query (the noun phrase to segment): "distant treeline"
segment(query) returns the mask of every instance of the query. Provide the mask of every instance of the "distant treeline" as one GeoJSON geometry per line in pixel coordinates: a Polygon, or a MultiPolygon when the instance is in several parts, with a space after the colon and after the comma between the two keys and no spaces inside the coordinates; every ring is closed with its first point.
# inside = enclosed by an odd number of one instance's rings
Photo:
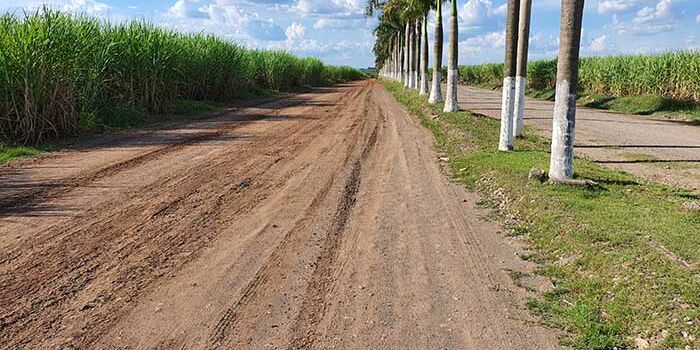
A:
{"type": "MultiPolygon", "coordinates": [[[[580,89],[586,93],[622,97],[644,95],[656,95],[673,99],[700,102],[700,51],[681,51],[655,55],[628,55],[582,58],[580,62],[579,79],[580,89]]],[[[501,85],[503,80],[503,64],[486,64],[460,67],[460,79],[464,84],[475,85],[480,84],[501,85]]],[[[557,60],[540,60],[528,63],[527,78],[528,87],[535,90],[555,89],[557,60]]]]}
{"type": "Polygon", "coordinates": [[[0,17],[0,134],[0,140],[23,143],[34,143],[80,131],[82,127],[103,119],[113,108],[137,108],[151,114],[169,113],[178,99],[224,101],[243,97],[262,90],[288,91],[307,86],[319,86],[360,79],[365,75],[354,68],[326,66],[316,58],[298,58],[285,52],[252,50],[213,36],[185,34],[157,27],[149,22],[137,21],[114,25],[102,21],[44,9],[21,17],[7,14],[0,17]]]}

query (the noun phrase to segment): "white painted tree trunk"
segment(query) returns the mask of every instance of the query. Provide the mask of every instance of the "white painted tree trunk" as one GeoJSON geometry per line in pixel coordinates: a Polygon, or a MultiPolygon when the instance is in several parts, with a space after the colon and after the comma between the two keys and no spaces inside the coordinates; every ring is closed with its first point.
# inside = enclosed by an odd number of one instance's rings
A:
{"type": "Polygon", "coordinates": [[[515,77],[504,77],[503,89],[500,131],[499,145],[498,149],[501,151],[513,151],[513,106],[515,95],[515,77]]]}
{"type": "Polygon", "coordinates": [[[413,54],[414,49],[413,40],[414,34],[412,28],[409,28],[408,43],[407,47],[409,51],[408,60],[408,83],[407,87],[412,89],[413,85],[413,75],[414,71],[413,64],[413,54]]]}
{"type": "Polygon", "coordinates": [[[396,63],[395,64],[395,80],[400,81],[401,81],[401,40],[400,33],[397,33],[397,42],[395,59],[396,63]]]}
{"type": "Polygon", "coordinates": [[[409,23],[406,24],[405,33],[404,53],[405,57],[404,78],[404,86],[409,88],[410,84],[410,70],[411,72],[410,63],[410,27],[409,23]]]}
{"type": "Polygon", "coordinates": [[[457,83],[458,79],[458,69],[451,69],[451,67],[448,67],[447,74],[447,94],[445,99],[444,112],[457,112],[458,110],[457,83]]]}
{"type": "Polygon", "coordinates": [[[515,125],[514,134],[516,138],[522,135],[524,119],[525,101],[524,95],[526,84],[527,68],[529,45],[529,38],[532,0],[520,0],[518,39],[517,66],[516,77],[516,93],[514,111],[514,120],[515,125]]]}
{"type": "Polygon", "coordinates": [[[442,63],[443,41],[442,12],[442,0],[437,0],[434,39],[434,59],[431,90],[429,98],[429,104],[435,104],[442,101],[441,81],[442,79],[442,63]]]}
{"type": "Polygon", "coordinates": [[[515,123],[515,129],[514,134],[517,138],[517,136],[521,136],[524,124],[524,117],[525,97],[526,79],[525,77],[517,76],[515,82],[516,87],[515,90],[515,96],[514,109],[515,115],[513,119],[515,123]]]}
{"type": "Polygon", "coordinates": [[[432,85],[429,98],[429,104],[435,104],[442,101],[441,82],[441,76],[442,74],[441,69],[433,69],[432,85]]]}
{"type": "Polygon", "coordinates": [[[556,87],[556,93],[552,131],[551,157],[549,178],[559,180],[571,179],[573,176],[573,148],[575,137],[575,124],[576,102],[577,95],[570,93],[570,83],[567,81],[558,81],[556,87]]]}
{"type": "Polygon", "coordinates": [[[520,0],[508,0],[507,5],[507,12],[505,42],[504,77],[502,95],[502,104],[500,130],[498,150],[508,152],[513,150],[513,125],[515,90],[516,89],[515,82],[517,59],[518,34],[519,8],[520,0]]]}
{"type": "Polygon", "coordinates": [[[458,28],[457,5],[457,0],[452,0],[451,4],[450,27],[450,40],[448,48],[448,60],[447,83],[447,94],[443,110],[445,112],[456,112],[459,110],[458,103],[458,95],[457,86],[459,74],[458,69],[458,28]]]}
{"type": "Polygon", "coordinates": [[[429,88],[430,88],[428,67],[429,53],[428,37],[427,16],[425,16],[422,22],[421,41],[421,71],[420,87],[419,91],[420,95],[425,96],[429,95],[429,88]]]}
{"type": "Polygon", "coordinates": [[[411,68],[412,66],[411,77],[411,84],[410,89],[418,89],[418,47],[419,49],[418,40],[418,30],[417,25],[414,25],[411,31],[412,35],[412,63],[411,68]]]}
{"type": "Polygon", "coordinates": [[[560,44],[557,65],[557,79],[552,131],[551,155],[549,176],[552,181],[570,180],[574,174],[573,168],[576,114],[576,103],[578,79],[578,72],[583,11],[584,11],[584,0],[562,0],[560,44]]]}
{"type": "Polygon", "coordinates": [[[429,92],[430,81],[429,77],[429,73],[426,71],[421,73],[420,94],[422,96],[428,96],[429,92]]]}

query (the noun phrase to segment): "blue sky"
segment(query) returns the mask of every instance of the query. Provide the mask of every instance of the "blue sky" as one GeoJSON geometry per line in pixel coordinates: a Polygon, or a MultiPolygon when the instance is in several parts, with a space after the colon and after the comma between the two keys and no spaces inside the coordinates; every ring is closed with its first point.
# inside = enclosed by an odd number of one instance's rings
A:
{"type": "MultiPolygon", "coordinates": [[[[297,55],[318,57],[331,64],[365,67],[373,64],[374,58],[371,51],[374,40],[372,31],[377,19],[366,19],[363,14],[364,0],[163,0],[147,1],[125,0],[0,0],[0,11],[19,12],[23,9],[35,9],[45,3],[57,9],[83,13],[117,22],[137,18],[144,18],[163,26],[187,32],[202,32],[211,33],[251,47],[287,50],[297,55]]],[[[700,49],[700,0],[586,0],[582,51],[583,55],[605,55],[621,53],[649,53],[682,49],[700,49]]],[[[460,32],[460,64],[470,64],[503,61],[505,0],[459,0],[460,32]]],[[[555,58],[558,45],[560,0],[533,0],[533,15],[530,58],[555,58]]]]}

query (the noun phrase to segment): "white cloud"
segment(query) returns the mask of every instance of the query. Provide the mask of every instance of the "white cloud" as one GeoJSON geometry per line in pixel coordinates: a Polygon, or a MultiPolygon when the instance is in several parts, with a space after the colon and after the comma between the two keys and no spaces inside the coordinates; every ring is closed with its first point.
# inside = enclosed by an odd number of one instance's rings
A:
{"type": "Polygon", "coordinates": [[[168,9],[167,15],[173,18],[181,19],[210,18],[209,14],[204,7],[199,5],[199,1],[193,0],[178,0],[175,4],[168,9]]]}
{"type": "Polygon", "coordinates": [[[320,16],[318,15],[337,17],[357,17],[363,15],[363,4],[361,0],[298,0],[296,4],[291,9],[291,11],[305,17],[308,16],[320,16]]]}
{"type": "Polygon", "coordinates": [[[700,14],[698,14],[696,18],[696,22],[699,23],[700,23],[700,14]]]}
{"type": "Polygon", "coordinates": [[[605,0],[607,1],[602,1],[598,3],[598,12],[601,14],[611,13],[622,12],[630,10],[639,5],[639,1],[635,0],[605,0]]]}
{"type": "Polygon", "coordinates": [[[646,6],[638,10],[632,19],[629,21],[620,20],[617,15],[613,15],[613,26],[618,34],[631,34],[635,35],[659,33],[674,30],[679,26],[679,16],[676,12],[671,0],[659,0],[655,6],[646,6]]]}
{"type": "Polygon", "coordinates": [[[79,13],[84,13],[92,15],[102,16],[106,15],[111,8],[110,6],[104,3],[93,0],[73,0],[63,5],[62,10],[65,11],[79,13]]]}
{"type": "Polygon", "coordinates": [[[170,27],[190,32],[199,32],[203,31],[234,40],[245,42],[254,46],[260,46],[256,41],[283,41],[287,39],[285,33],[272,19],[264,20],[260,19],[258,13],[245,10],[241,7],[236,5],[233,0],[177,0],[166,12],[164,24],[170,27]]]}
{"type": "Polygon", "coordinates": [[[363,27],[365,24],[363,20],[353,19],[343,19],[323,18],[319,18],[313,25],[313,29],[320,29],[343,30],[348,30],[357,29],[363,27]]]}
{"type": "Polygon", "coordinates": [[[285,33],[286,36],[288,41],[292,41],[293,42],[298,40],[304,38],[305,34],[305,30],[304,26],[294,21],[291,25],[286,28],[285,33]]]}
{"type": "Polygon", "coordinates": [[[471,49],[469,50],[503,48],[505,45],[505,32],[501,31],[496,31],[473,37],[468,38],[460,42],[459,45],[471,49]]]}
{"type": "Polygon", "coordinates": [[[594,52],[598,52],[599,53],[605,51],[607,48],[608,42],[608,38],[606,35],[602,35],[592,40],[590,47],[590,50],[594,52]]]}
{"type": "Polygon", "coordinates": [[[489,0],[468,0],[459,12],[460,20],[460,26],[468,28],[491,27],[495,24],[495,19],[502,17],[505,15],[508,5],[504,4],[498,7],[494,7],[493,3],[489,0]]]}
{"type": "Polygon", "coordinates": [[[661,19],[669,18],[673,16],[672,9],[672,0],[660,0],[658,4],[654,7],[645,7],[638,11],[634,21],[638,23],[650,23],[655,21],[661,19]]]}

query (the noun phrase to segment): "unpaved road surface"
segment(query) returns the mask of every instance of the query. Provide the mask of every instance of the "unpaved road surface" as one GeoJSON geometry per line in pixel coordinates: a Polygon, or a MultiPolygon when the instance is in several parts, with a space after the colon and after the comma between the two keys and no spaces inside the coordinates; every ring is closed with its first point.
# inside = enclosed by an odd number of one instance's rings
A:
{"type": "MultiPolygon", "coordinates": [[[[635,116],[595,109],[578,107],[576,119],[576,140],[575,153],[602,164],[623,170],[645,179],[683,187],[700,193],[700,126],[679,122],[658,120],[643,116],[635,116]]],[[[501,90],[488,90],[466,86],[460,86],[458,95],[461,108],[500,119],[501,103],[501,90]]],[[[554,102],[526,98],[525,124],[533,127],[540,136],[551,139],[551,128],[554,102]]]]}
{"type": "Polygon", "coordinates": [[[525,247],[509,238],[476,207],[477,198],[449,180],[438,163],[431,136],[375,81],[365,81],[286,98],[212,118],[23,161],[0,169],[0,349],[549,349],[558,347],[554,332],[538,325],[523,305],[530,292],[515,286],[505,269],[531,271],[533,266],[518,257],[525,247]]]}

